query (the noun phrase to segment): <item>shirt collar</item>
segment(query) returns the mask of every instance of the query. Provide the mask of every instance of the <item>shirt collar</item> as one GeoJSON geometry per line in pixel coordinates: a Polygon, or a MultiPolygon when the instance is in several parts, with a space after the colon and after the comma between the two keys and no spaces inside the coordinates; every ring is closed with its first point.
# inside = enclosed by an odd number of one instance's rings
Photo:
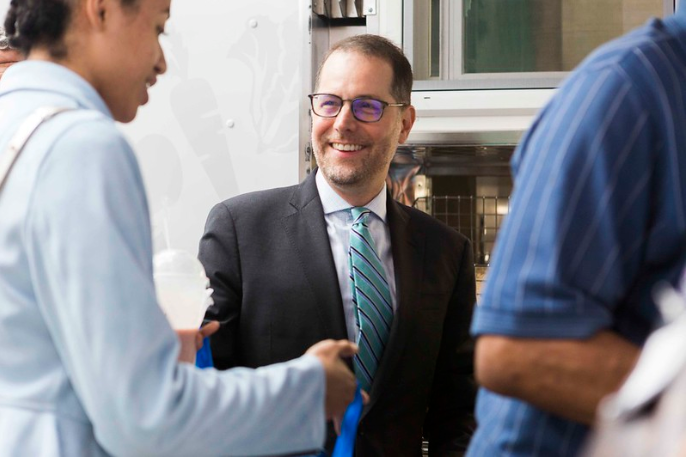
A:
{"type": "MultiPolygon", "coordinates": [[[[321,173],[317,169],[315,178],[318,191],[325,215],[331,214],[340,211],[346,211],[353,207],[334,191],[321,173]]],[[[381,220],[386,224],[387,208],[387,188],[385,183],[380,192],[369,202],[364,206],[375,214],[381,220]]]]}
{"type": "Polygon", "coordinates": [[[684,52],[686,52],[686,0],[679,0],[677,3],[677,8],[674,14],[664,19],[664,24],[676,38],[684,52]]]}
{"type": "Polygon", "coordinates": [[[13,65],[4,73],[0,87],[0,95],[14,91],[28,89],[63,94],[70,98],[75,99],[82,108],[97,110],[112,119],[112,114],[99,93],[82,77],[73,71],[61,65],[44,61],[31,60],[17,63],[13,65]]]}

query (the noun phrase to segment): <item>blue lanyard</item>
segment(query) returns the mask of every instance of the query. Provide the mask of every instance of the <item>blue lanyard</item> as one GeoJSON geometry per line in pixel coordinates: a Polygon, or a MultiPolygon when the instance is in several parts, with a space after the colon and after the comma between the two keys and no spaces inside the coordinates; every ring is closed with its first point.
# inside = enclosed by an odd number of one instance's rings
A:
{"type": "Polygon", "coordinates": [[[352,403],[347,408],[343,418],[341,433],[336,442],[332,457],[352,457],[354,453],[355,440],[357,433],[357,429],[363,408],[362,396],[360,387],[358,382],[354,399],[352,403]]]}
{"type": "MultiPolygon", "coordinates": [[[[362,397],[360,387],[358,382],[354,399],[346,409],[341,427],[341,433],[336,442],[333,452],[332,457],[352,457],[354,453],[355,441],[357,433],[357,429],[363,408],[362,397]]],[[[319,455],[323,456],[324,454],[319,455]]]]}
{"type": "Polygon", "coordinates": [[[209,368],[214,366],[213,363],[212,354],[209,337],[205,337],[203,341],[203,345],[201,349],[197,352],[196,357],[196,366],[199,368],[209,368]]]}

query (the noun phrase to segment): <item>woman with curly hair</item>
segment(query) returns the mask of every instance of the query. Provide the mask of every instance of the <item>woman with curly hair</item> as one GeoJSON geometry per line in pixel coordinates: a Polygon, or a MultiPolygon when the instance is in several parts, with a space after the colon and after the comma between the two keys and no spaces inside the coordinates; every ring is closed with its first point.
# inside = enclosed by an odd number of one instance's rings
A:
{"type": "Polygon", "coordinates": [[[0,453],[13,456],[198,455],[246,455],[286,453],[319,448],[323,444],[326,417],[339,417],[354,394],[354,377],[339,357],[355,352],[352,343],[327,341],[311,347],[307,354],[293,361],[256,370],[203,370],[179,361],[180,343],[157,304],[152,274],[152,247],[148,208],[141,175],[134,153],[114,123],[133,121],[139,106],[148,102],[148,90],[167,69],[159,39],[170,13],[170,0],[12,0],[4,23],[10,44],[28,58],[8,69],[0,85],[0,346],[0,453]]]}

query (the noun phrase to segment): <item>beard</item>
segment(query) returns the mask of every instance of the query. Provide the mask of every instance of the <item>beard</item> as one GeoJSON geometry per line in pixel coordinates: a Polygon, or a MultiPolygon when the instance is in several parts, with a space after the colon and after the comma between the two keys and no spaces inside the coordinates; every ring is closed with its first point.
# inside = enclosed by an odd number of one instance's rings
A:
{"type": "Polygon", "coordinates": [[[331,160],[329,156],[324,155],[315,148],[315,157],[317,161],[317,166],[329,182],[339,187],[353,187],[367,181],[369,177],[374,175],[374,172],[380,170],[378,164],[372,163],[369,156],[359,157],[341,164],[341,161],[331,160]]]}
{"type": "MultiPolygon", "coordinates": [[[[389,165],[395,153],[397,144],[392,140],[398,136],[393,132],[381,141],[369,146],[361,153],[354,155],[348,159],[336,158],[326,152],[331,140],[322,138],[319,142],[313,142],[313,151],[319,170],[330,183],[340,188],[349,188],[364,187],[377,180],[384,181],[388,172],[389,165]]],[[[364,142],[360,144],[369,144],[364,142]]]]}
{"type": "Polygon", "coordinates": [[[347,188],[364,187],[381,175],[385,178],[388,171],[389,164],[394,152],[388,151],[386,147],[384,151],[377,151],[376,148],[362,155],[346,160],[337,160],[326,154],[322,154],[322,150],[315,146],[314,152],[318,168],[329,182],[339,188],[347,188]]]}

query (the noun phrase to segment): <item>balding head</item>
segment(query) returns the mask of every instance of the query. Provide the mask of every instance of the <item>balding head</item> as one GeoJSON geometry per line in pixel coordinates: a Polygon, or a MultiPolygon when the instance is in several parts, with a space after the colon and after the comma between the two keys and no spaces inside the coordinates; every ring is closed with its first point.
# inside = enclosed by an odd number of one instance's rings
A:
{"type": "Polygon", "coordinates": [[[393,77],[390,90],[395,102],[410,103],[413,80],[412,68],[406,57],[400,48],[388,39],[377,35],[366,34],[349,37],[338,42],[331,47],[325,56],[317,74],[315,86],[315,92],[318,92],[321,70],[323,66],[332,54],[342,51],[358,53],[365,56],[379,59],[388,63],[393,71],[393,77]]]}

